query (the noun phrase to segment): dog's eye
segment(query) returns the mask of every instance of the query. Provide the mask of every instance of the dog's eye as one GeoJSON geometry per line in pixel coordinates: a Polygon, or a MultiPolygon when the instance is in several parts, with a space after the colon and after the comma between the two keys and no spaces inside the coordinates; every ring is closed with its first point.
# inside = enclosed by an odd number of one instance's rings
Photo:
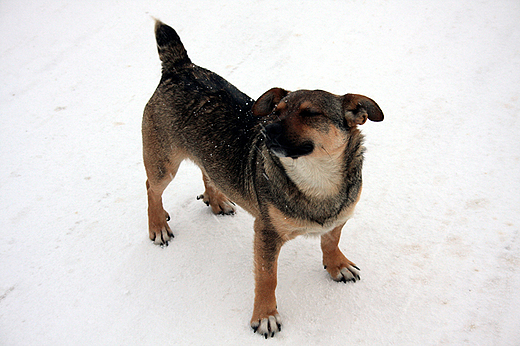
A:
{"type": "Polygon", "coordinates": [[[321,115],[322,113],[316,110],[312,109],[305,109],[300,112],[300,116],[305,117],[315,117],[321,115]]]}

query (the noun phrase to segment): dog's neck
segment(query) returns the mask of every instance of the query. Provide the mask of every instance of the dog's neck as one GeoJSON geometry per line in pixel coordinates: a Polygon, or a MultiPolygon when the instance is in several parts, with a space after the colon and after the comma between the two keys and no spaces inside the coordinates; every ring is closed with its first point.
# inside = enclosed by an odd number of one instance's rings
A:
{"type": "Polygon", "coordinates": [[[333,157],[327,156],[321,157],[303,156],[296,159],[288,158],[279,158],[285,170],[287,175],[304,194],[317,198],[325,198],[339,193],[344,179],[344,161],[339,157],[333,157]]]}

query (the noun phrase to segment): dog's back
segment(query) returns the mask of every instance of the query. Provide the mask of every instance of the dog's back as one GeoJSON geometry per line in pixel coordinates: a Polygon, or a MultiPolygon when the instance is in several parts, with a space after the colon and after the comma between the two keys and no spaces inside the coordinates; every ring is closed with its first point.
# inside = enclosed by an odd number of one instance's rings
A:
{"type": "MultiPolygon", "coordinates": [[[[145,109],[143,121],[143,145],[146,156],[154,156],[153,162],[164,162],[164,166],[173,161],[179,161],[180,157],[171,157],[172,153],[183,155],[196,163],[207,175],[211,176],[214,183],[231,197],[240,200],[240,196],[250,195],[252,191],[246,191],[248,183],[241,174],[252,158],[249,150],[255,141],[260,139],[258,125],[261,119],[252,115],[251,108],[254,101],[220,76],[192,63],[178,35],[172,28],[157,20],[155,28],[156,38],[159,55],[162,62],[162,75],[160,83],[145,109]],[[222,162],[221,157],[238,157],[244,160],[222,162]],[[237,175],[233,179],[229,179],[229,171],[237,175]]],[[[165,167],[158,169],[157,174],[171,170],[165,167]]]]}

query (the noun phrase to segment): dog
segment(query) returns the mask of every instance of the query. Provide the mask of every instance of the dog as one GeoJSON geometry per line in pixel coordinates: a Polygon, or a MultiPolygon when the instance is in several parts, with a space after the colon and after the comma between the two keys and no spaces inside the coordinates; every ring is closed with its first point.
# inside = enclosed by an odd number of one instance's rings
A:
{"type": "Polygon", "coordinates": [[[324,266],[334,281],[345,282],[360,280],[359,268],[342,254],[338,246],[342,228],[352,214],[362,189],[363,136],[357,128],[368,120],[383,121],[383,113],[378,105],[368,97],[356,94],[336,95],[320,90],[300,90],[292,92],[279,88],[273,88],[264,93],[256,102],[218,75],[192,63],[176,31],[158,20],[154,26],[159,56],[162,63],[162,76],[158,87],[145,107],[142,125],[144,163],[147,177],[149,236],[156,244],[167,245],[174,235],[167,222],[171,218],[162,206],[162,193],[175,176],[181,162],[188,158],[201,168],[205,191],[199,197],[217,214],[234,214],[235,202],[254,217],[254,261],[255,293],[253,313],[250,324],[254,331],[268,338],[281,331],[281,319],[277,309],[275,290],[277,283],[277,261],[280,249],[284,243],[300,235],[320,235],[324,266]]]}

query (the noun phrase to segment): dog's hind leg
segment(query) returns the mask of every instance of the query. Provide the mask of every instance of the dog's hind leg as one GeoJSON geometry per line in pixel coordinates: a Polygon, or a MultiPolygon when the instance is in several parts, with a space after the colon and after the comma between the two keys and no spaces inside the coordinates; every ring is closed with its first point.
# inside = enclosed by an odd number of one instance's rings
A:
{"type": "Polygon", "coordinates": [[[338,247],[339,242],[343,225],[335,228],[330,232],[321,236],[321,246],[323,254],[323,264],[325,268],[331,276],[333,280],[340,282],[346,282],[351,281],[355,282],[360,279],[359,272],[359,268],[352,262],[345,257],[338,247]]]}
{"type": "Polygon", "coordinates": [[[149,232],[149,237],[157,244],[161,245],[163,244],[168,245],[168,241],[174,236],[167,222],[170,220],[169,214],[163,209],[162,200],[162,193],[172,179],[164,180],[158,183],[152,185],[148,179],[146,182],[148,201],[148,210],[149,232]]]}
{"type": "Polygon", "coordinates": [[[230,215],[235,214],[235,204],[229,199],[218,189],[207,175],[203,171],[203,179],[205,187],[205,192],[197,197],[197,199],[202,199],[205,204],[211,207],[213,214],[230,215]]]}
{"type": "Polygon", "coordinates": [[[162,202],[162,193],[175,176],[182,160],[180,157],[173,160],[159,160],[155,157],[151,159],[145,155],[145,166],[147,174],[146,189],[147,187],[148,205],[149,238],[159,245],[168,245],[168,241],[174,236],[167,222],[170,218],[169,214],[164,210],[162,202]]]}

